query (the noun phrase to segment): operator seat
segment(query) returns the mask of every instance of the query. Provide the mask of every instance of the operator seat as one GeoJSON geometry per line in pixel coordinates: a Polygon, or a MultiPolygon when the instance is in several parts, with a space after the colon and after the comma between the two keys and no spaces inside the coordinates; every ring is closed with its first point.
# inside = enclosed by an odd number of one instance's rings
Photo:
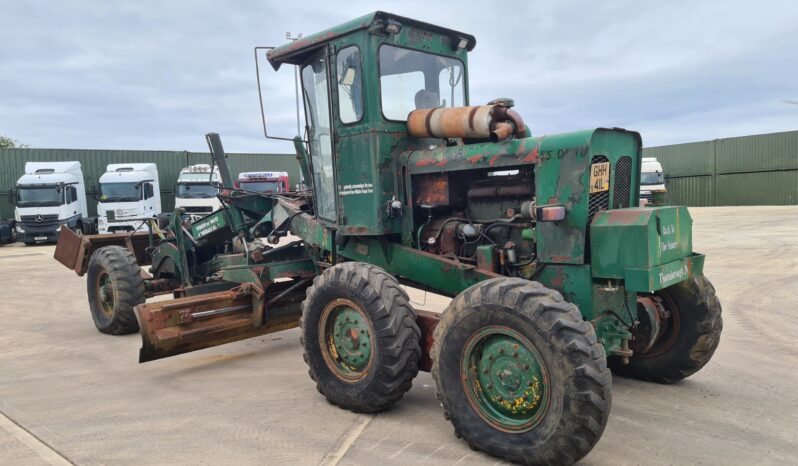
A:
{"type": "Polygon", "coordinates": [[[439,95],[437,93],[424,89],[420,89],[415,95],[415,105],[416,109],[420,109],[435,108],[441,107],[439,95]]]}

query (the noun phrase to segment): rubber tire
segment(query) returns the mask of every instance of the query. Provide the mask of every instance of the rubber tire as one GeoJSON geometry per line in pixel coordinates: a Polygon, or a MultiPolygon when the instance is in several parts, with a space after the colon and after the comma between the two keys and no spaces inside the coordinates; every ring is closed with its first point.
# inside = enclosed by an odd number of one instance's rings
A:
{"type": "Polygon", "coordinates": [[[418,365],[422,354],[420,344],[421,333],[416,321],[416,313],[409,303],[409,298],[396,279],[378,267],[360,262],[345,262],[329,268],[315,278],[303,302],[300,322],[303,357],[309,368],[309,375],[317,384],[317,389],[332,404],[355,412],[372,413],[385,410],[400,400],[412,385],[412,380],[418,373],[418,365]],[[370,319],[375,337],[373,366],[364,378],[355,382],[344,381],[334,374],[324,360],[318,336],[321,314],[327,304],[337,298],[347,298],[360,306],[370,319]]]}
{"type": "Polygon", "coordinates": [[[713,286],[705,276],[697,276],[656,293],[663,296],[665,302],[671,301],[677,307],[671,312],[678,312],[679,324],[679,334],[670,349],[653,357],[632,357],[627,365],[618,358],[610,358],[610,368],[619,375],[657,383],[670,384],[677,382],[697,372],[709,362],[719,343],[723,325],[722,320],[722,309],[713,286]]]}
{"type": "Polygon", "coordinates": [[[575,305],[564,301],[560,293],[539,283],[517,278],[502,277],[481,282],[465,290],[453,300],[444,312],[435,332],[432,350],[432,374],[436,383],[438,397],[445,411],[444,416],[453,423],[456,436],[463,438],[472,449],[480,450],[505,460],[526,464],[571,464],[586,456],[602,435],[608,419],[611,403],[611,372],[607,369],[604,349],[597,341],[593,327],[585,321],[575,305]],[[547,412],[537,425],[528,431],[517,433],[502,432],[482,419],[469,402],[461,382],[460,360],[465,343],[472,334],[488,325],[504,325],[522,333],[536,347],[548,371],[552,398],[547,412]]]}
{"type": "Polygon", "coordinates": [[[126,248],[119,246],[107,246],[99,249],[93,253],[89,261],[87,273],[87,290],[91,312],[95,325],[100,332],[115,335],[120,335],[134,333],[140,329],[133,310],[137,305],[145,302],[143,277],[134,255],[126,248]],[[114,308],[111,317],[104,313],[95,288],[98,277],[103,270],[107,272],[114,288],[114,308]]]}

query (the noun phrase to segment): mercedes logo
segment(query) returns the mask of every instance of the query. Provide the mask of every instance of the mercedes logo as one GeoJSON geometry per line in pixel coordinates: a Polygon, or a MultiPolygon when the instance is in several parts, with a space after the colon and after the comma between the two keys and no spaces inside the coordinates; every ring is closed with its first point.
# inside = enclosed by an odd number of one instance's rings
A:
{"type": "Polygon", "coordinates": [[[43,221],[43,216],[41,214],[37,214],[35,218],[35,221],[38,223],[42,223],[43,221]]]}

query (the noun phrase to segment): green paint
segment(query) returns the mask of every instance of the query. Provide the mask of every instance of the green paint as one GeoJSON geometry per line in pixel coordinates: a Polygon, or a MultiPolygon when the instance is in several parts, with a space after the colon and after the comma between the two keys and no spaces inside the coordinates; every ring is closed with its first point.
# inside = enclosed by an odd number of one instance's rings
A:
{"type": "Polygon", "coordinates": [[[692,252],[692,219],[685,207],[656,207],[652,208],[636,208],[608,211],[597,214],[591,229],[591,244],[593,277],[624,279],[627,269],[648,269],[675,261],[689,256],[692,252]]]}
{"type": "Polygon", "coordinates": [[[395,275],[401,276],[420,284],[434,288],[439,293],[450,296],[454,296],[469,286],[494,276],[471,265],[460,263],[411,248],[383,240],[373,239],[364,237],[350,239],[344,247],[338,250],[338,254],[353,260],[370,263],[378,266],[395,275]]]}
{"type": "Polygon", "coordinates": [[[463,383],[465,391],[471,402],[477,406],[480,416],[504,429],[519,432],[528,431],[538,424],[548,409],[550,399],[548,383],[549,379],[543,360],[534,345],[520,333],[510,328],[497,326],[488,326],[482,328],[469,339],[464,348],[461,360],[461,372],[465,377],[463,383]]]}
{"type": "Polygon", "coordinates": [[[327,337],[325,342],[328,346],[328,350],[337,369],[348,375],[352,375],[360,373],[368,367],[372,355],[373,339],[366,316],[359,311],[343,303],[332,310],[324,325],[323,334],[327,337]]]}
{"type": "Polygon", "coordinates": [[[223,209],[207,216],[192,224],[191,229],[192,236],[196,239],[200,239],[220,229],[227,227],[226,217],[225,217],[223,209]]]}
{"type": "Polygon", "coordinates": [[[700,276],[703,272],[704,256],[700,254],[693,254],[691,256],[658,266],[646,269],[626,268],[624,276],[627,288],[632,291],[645,292],[652,292],[669,287],[685,280],[693,276],[700,276]]]}

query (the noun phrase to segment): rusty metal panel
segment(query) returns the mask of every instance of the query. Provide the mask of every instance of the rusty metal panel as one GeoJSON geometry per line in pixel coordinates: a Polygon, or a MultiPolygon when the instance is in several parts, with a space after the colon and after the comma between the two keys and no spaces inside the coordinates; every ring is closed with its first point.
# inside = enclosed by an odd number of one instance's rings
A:
{"type": "Polygon", "coordinates": [[[446,206],[450,205],[452,200],[450,191],[449,176],[445,173],[439,174],[425,174],[414,180],[415,203],[422,206],[446,206]]]}

